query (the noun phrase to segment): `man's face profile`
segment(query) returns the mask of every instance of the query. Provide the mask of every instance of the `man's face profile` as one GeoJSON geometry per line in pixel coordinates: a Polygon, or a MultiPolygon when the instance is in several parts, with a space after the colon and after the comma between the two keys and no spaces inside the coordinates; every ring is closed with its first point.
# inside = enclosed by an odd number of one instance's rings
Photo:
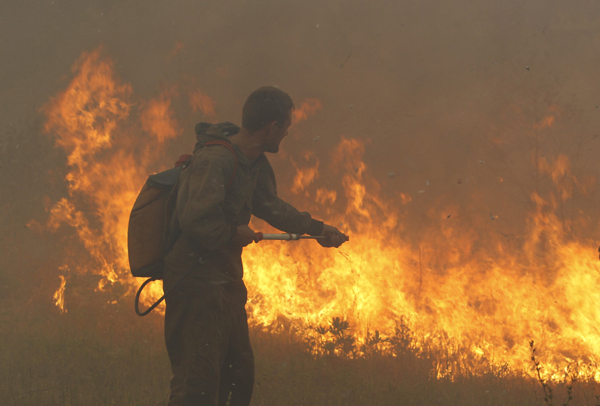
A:
{"type": "Polygon", "coordinates": [[[285,122],[281,125],[275,122],[272,128],[267,137],[265,148],[265,152],[276,153],[279,151],[279,147],[281,142],[285,136],[287,136],[290,125],[291,127],[291,122],[292,110],[289,110],[288,117],[285,122]]]}

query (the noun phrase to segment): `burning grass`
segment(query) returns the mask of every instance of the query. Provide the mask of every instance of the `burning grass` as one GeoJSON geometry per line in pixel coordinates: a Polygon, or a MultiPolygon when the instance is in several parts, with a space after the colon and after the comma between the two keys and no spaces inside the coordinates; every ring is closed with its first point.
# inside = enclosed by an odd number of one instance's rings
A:
{"type": "MultiPolygon", "coordinates": [[[[438,369],[455,364],[471,353],[466,349],[432,349],[428,352],[417,351],[418,346],[407,326],[399,325],[395,335],[389,338],[395,349],[390,351],[383,350],[373,333],[368,348],[355,348],[365,356],[353,358],[351,345],[344,354],[336,355],[330,344],[343,345],[341,337],[357,339],[347,331],[342,320],[335,320],[318,334],[324,336],[322,341],[306,341],[304,336],[292,333],[274,335],[254,328],[251,333],[257,364],[255,393],[252,406],[287,405],[414,405],[543,405],[544,394],[539,383],[528,375],[504,367],[490,367],[482,374],[462,373],[441,378],[438,369]]],[[[83,304],[62,315],[49,307],[2,313],[2,322],[5,327],[0,335],[3,357],[0,367],[0,390],[4,405],[167,405],[170,371],[162,336],[162,317],[157,314],[141,319],[131,314],[131,296],[115,304],[106,304],[106,293],[96,293],[83,304]]],[[[600,393],[600,385],[591,380],[579,380],[573,387],[573,399],[569,405],[596,405],[595,395],[600,393]]],[[[552,388],[556,406],[567,399],[567,382],[547,383],[552,388]]]]}

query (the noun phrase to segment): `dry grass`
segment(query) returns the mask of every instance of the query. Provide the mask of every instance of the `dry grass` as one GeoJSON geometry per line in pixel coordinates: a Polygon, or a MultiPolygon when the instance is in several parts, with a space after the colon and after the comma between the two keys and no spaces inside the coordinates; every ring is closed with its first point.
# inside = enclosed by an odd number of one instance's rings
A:
{"type": "MultiPolygon", "coordinates": [[[[0,365],[0,391],[3,405],[166,405],[170,372],[162,336],[162,319],[158,314],[141,319],[133,314],[130,299],[110,306],[105,300],[90,300],[79,308],[70,307],[68,314],[58,314],[55,309],[30,306],[17,310],[5,310],[0,314],[2,358],[0,365]]],[[[416,356],[411,350],[391,357],[372,350],[367,357],[352,359],[329,354],[311,355],[308,344],[289,334],[276,335],[253,330],[252,335],[257,365],[254,406],[286,405],[303,406],[332,405],[519,405],[544,405],[542,388],[535,380],[504,370],[491,370],[478,376],[461,375],[451,379],[436,379],[431,375],[437,361],[425,355],[416,356]]],[[[570,405],[596,405],[595,394],[600,392],[596,383],[576,382],[570,405]]],[[[565,384],[554,384],[555,405],[560,405],[566,397],[565,384]]]]}

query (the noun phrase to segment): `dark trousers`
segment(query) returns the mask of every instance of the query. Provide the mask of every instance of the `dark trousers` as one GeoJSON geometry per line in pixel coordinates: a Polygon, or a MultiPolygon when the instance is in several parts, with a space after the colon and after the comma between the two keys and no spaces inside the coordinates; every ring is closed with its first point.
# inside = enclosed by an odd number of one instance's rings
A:
{"type": "MultiPolygon", "coordinates": [[[[169,406],[226,406],[246,406],[250,404],[254,381],[254,360],[249,337],[246,310],[247,290],[242,280],[234,282],[220,283],[197,279],[191,275],[184,279],[166,299],[165,332],[166,345],[173,373],[169,406]]],[[[165,275],[165,287],[169,284],[168,275],[165,275]]]]}

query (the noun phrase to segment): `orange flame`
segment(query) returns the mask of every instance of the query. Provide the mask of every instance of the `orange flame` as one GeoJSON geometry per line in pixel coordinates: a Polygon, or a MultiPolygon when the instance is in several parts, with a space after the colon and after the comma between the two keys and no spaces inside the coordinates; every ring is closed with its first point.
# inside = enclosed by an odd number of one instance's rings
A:
{"type": "Polygon", "coordinates": [[[322,109],[322,103],[318,99],[314,98],[308,98],[298,107],[293,111],[292,118],[292,123],[296,124],[307,119],[318,111],[322,109]]]}
{"type": "Polygon", "coordinates": [[[312,157],[316,161],[314,166],[305,169],[299,168],[297,164],[293,160],[292,162],[295,167],[297,171],[293,181],[293,185],[291,189],[293,193],[298,193],[304,190],[318,177],[318,173],[319,161],[312,152],[308,151],[305,155],[305,158],[308,162],[312,157]]]}
{"type": "Polygon", "coordinates": [[[194,112],[201,112],[207,116],[212,117],[216,115],[215,110],[215,103],[208,95],[204,94],[201,90],[198,89],[190,92],[189,97],[189,103],[194,112]]]}
{"type": "MultiPolygon", "coordinates": [[[[529,352],[528,341],[543,342],[550,366],[547,372],[550,377],[577,359],[579,363],[596,362],[595,349],[600,342],[600,330],[594,321],[599,314],[593,300],[599,300],[600,267],[594,254],[594,241],[571,241],[565,236],[570,224],[559,219],[555,212],[562,199],[570,196],[561,188],[565,177],[578,184],[569,170],[568,160],[563,155],[544,167],[555,183],[557,191],[544,198],[534,192],[531,200],[537,205],[528,222],[528,232],[521,248],[508,253],[503,243],[481,247],[480,235],[472,229],[458,229],[442,222],[440,232],[430,232],[416,250],[401,235],[403,213],[389,201],[379,197],[379,184],[372,182],[368,187],[367,168],[362,159],[364,144],[359,140],[343,139],[333,156],[333,165],[345,168],[343,183],[346,196],[345,216],[333,215],[328,220],[351,234],[351,241],[337,251],[322,251],[299,245],[277,245],[251,246],[244,255],[248,268],[246,278],[251,294],[248,308],[254,325],[275,326],[285,320],[300,329],[304,326],[315,326],[339,316],[353,321],[360,330],[393,331],[396,322],[405,316],[422,341],[444,346],[454,342],[466,347],[476,358],[487,363],[508,364],[528,371],[529,352]]],[[[317,202],[323,195],[323,189],[318,189],[313,196],[317,202]]],[[[410,195],[402,198],[410,202],[410,195]]]]}
{"type": "Polygon", "coordinates": [[[535,128],[540,129],[542,129],[547,128],[552,126],[555,120],[555,118],[553,115],[549,115],[545,117],[544,117],[539,123],[535,125],[535,128]]]}
{"type": "MultiPolygon", "coordinates": [[[[553,182],[553,192],[531,192],[534,210],[530,214],[522,234],[508,244],[495,234],[486,234],[482,220],[470,215],[469,221],[455,223],[432,208],[429,215],[436,225],[423,230],[420,243],[414,243],[403,231],[413,197],[404,193],[392,201],[381,196],[381,186],[369,176],[369,169],[364,161],[365,142],[344,137],[332,153],[330,174],[341,177],[341,188],[327,188],[319,183],[319,159],[310,151],[296,164],[297,174],[290,190],[295,206],[321,214],[327,222],[352,235],[351,241],[337,250],[326,250],[308,242],[286,243],[265,241],[249,247],[244,254],[249,292],[248,312],[251,325],[273,329],[295,327],[301,334],[312,335],[310,328],[341,316],[352,321],[355,331],[393,332],[399,320],[407,321],[415,336],[414,346],[443,348],[448,353],[459,347],[465,349],[475,361],[486,365],[506,363],[529,371],[529,340],[543,343],[548,375],[556,374],[570,364],[596,364],[596,349],[600,344],[599,311],[600,295],[600,265],[596,257],[594,240],[570,237],[574,220],[559,217],[560,207],[577,192],[585,195],[595,180],[573,176],[567,156],[539,160],[536,170],[553,182]]],[[[92,260],[84,267],[68,263],[70,272],[91,272],[102,275],[101,289],[115,280],[136,287],[127,270],[126,229],[129,210],[148,173],[160,169],[154,162],[164,161],[162,145],[181,134],[169,102],[173,94],[164,92],[154,101],[136,103],[129,85],[120,83],[112,71],[112,64],[97,51],[84,54],[74,68],[75,75],[69,86],[43,109],[47,116],[46,131],[57,135],[56,144],[68,153],[69,196],[52,205],[47,226],[54,230],[64,223],[74,228],[92,260]]],[[[294,122],[302,121],[321,108],[321,103],[313,99],[302,104],[294,113],[294,122]]],[[[456,217],[468,217],[459,204],[444,203],[456,217]]],[[[54,298],[64,306],[65,279],[61,279],[61,287],[54,298]]],[[[438,375],[446,374],[440,363],[433,368],[438,375]]],[[[261,230],[266,226],[258,221],[252,226],[261,230]]],[[[547,127],[554,121],[549,119],[540,124],[547,127]]]]}
{"type": "Polygon", "coordinates": [[[140,118],[143,130],[148,132],[156,137],[160,143],[172,138],[174,138],[181,134],[182,130],[178,128],[178,125],[174,117],[174,113],[171,108],[171,100],[176,94],[175,88],[171,88],[164,91],[157,99],[149,101],[142,112],[140,118]]]}
{"type": "MultiPolygon", "coordinates": [[[[46,118],[45,131],[56,135],[56,144],[67,152],[69,170],[65,178],[69,183],[69,197],[61,199],[51,207],[47,227],[54,231],[63,224],[73,227],[90,257],[91,263],[83,266],[77,263],[66,264],[75,272],[98,274],[102,276],[97,288],[104,289],[106,285],[117,281],[133,287],[139,283],[129,276],[126,245],[127,221],[133,203],[148,174],[165,168],[155,163],[161,161],[164,142],[177,136],[181,133],[170,106],[170,98],[174,93],[173,89],[166,90],[157,99],[138,103],[133,100],[131,85],[122,83],[115,77],[112,61],[102,56],[102,49],[84,54],[73,67],[75,75],[68,87],[43,108],[46,118]],[[139,113],[131,108],[137,104],[142,105],[139,113]],[[131,125],[138,118],[140,125],[131,125]],[[150,138],[143,134],[152,134],[150,138]]],[[[154,295],[158,295],[159,288],[154,286],[154,295]]]]}

